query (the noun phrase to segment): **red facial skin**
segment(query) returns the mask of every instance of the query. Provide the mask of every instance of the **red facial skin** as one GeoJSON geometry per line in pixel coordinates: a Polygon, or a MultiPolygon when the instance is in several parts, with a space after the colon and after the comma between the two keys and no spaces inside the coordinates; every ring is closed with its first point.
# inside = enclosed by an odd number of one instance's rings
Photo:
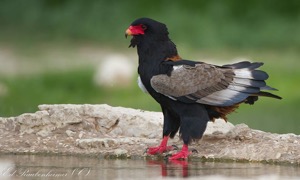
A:
{"type": "Polygon", "coordinates": [[[141,23],[140,25],[132,26],[129,27],[126,31],[126,36],[128,35],[132,36],[133,35],[142,35],[146,32],[144,32],[145,28],[141,23]]]}

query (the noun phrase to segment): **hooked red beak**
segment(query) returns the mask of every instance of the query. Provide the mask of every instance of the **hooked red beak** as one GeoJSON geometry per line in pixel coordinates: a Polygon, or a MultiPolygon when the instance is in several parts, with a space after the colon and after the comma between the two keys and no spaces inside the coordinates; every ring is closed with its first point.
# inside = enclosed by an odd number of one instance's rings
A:
{"type": "Polygon", "coordinates": [[[137,25],[135,26],[130,26],[125,32],[125,36],[127,39],[128,34],[130,36],[138,35],[140,35],[144,34],[144,30],[142,26],[143,25],[137,25]]]}

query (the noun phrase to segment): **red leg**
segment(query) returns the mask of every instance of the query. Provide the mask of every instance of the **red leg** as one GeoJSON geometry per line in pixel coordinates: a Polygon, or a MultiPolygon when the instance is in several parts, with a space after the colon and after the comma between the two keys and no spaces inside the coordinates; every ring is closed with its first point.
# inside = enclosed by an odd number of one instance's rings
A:
{"type": "Polygon", "coordinates": [[[167,146],[167,141],[168,143],[169,136],[164,136],[162,141],[160,145],[156,147],[149,147],[147,151],[147,153],[153,155],[158,154],[162,154],[164,152],[168,151],[173,150],[173,146],[167,146]]]}
{"type": "Polygon", "coordinates": [[[187,159],[190,153],[188,149],[188,145],[184,144],[181,151],[177,153],[172,155],[169,159],[170,160],[186,159],[187,159]]]}

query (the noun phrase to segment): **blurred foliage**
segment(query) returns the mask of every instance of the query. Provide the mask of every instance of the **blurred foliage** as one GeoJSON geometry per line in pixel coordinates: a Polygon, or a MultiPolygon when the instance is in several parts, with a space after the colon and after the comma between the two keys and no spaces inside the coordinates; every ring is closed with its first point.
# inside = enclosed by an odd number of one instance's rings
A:
{"type": "MultiPolygon", "coordinates": [[[[2,77],[0,80],[8,89],[8,95],[0,97],[0,116],[15,116],[27,112],[36,112],[38,104],[65,104],[69,103],[82,104],[108,104],[114,106],[119,106],[136,108],[145,110],[160,111],[160,106],[148,95],[142,92],[138,87],[135,79],[130,87],[124,88],[116,87],[108,88],[96,86],[93,82],[93,77],[96,69],[88,68],[54,72],[46,72],[36,75],[36,74],[19,77],[2,77]]],[[[262,98],[252,106],[243,104],[236,112],[229,116],[229,121],[234,124],[241,123],[245,123],[252,128],[273,132],[282,133],[287,133],[291,132],[300,134],[300,114],[298,112],[300,100],[300,96],[298,89],[300,78],[300,72],[298,68],[300,64],[299,58],[300,52],[294,52],[264,51],[259,53],[256,51],[226,51],[227,52],[217,51],[212,51],[204,52],[204,55],[214,59],[222,58],[227,59],[230,57],[235,57],[241,54],[255,54],[251,57],[256,60],[262,60],[267,64],[261,68],[266,71],[270,76],[267,82],[270,86],[278,88],[279,92],[273,92],[283,97],[283,100],[279,100],[267,98],[262,98]]]]}
{"type": "Polygon", "coordinates": [[[79,41],[90,41],[102,43],[118,42],[123,39],[125,28],[135,19],[139,17],[150,17],[166,23],[171,31],[171,37],[184,44],[189,44],[201,48],[231,47],[238,48],[244,47],[249,48],[283,48],[300,47],[300,1],[296,0],[290,0],[286,1],[278,0],[248,0],[244,1],[234,0],[200,0],[196,1],[192,0],[179,1],[163,0],[150,0],[129,1],[117,0],[113,1],[101,0],[25,0],[2,0],[0,3],[0,34],[2,39],[24,39],[29,41],[42,40],[60,41],[64,40],[79,41]]]}
{"type": "MultiPolygon", "coordinates": [[[[273,132],[284,133],[291,132],[300,134],[300,116],[297,112],[300,105],[300,95],[297,89],[300,81],[299,61],[300,53],[300,0],[244,0],[187,0],[183,1],[165,0],[114,1],[100,0],[0,0],[0,42],[1,46],[15,45],[21,43],[25,53],[37,54],[36,57],[43,56],[37,47],[46,42],[54,45],[62,43],[69,48],[68,53],[76,54],[75,50],[71,48],[75,44],[91,44],[120,49],[128,46],[129,40],[124,40],[124,32],[132,21],[139,17],[148,17],[167,23],[172,38],[179,48],[179,52],[185,57],[192,59],[217,59],[228,60],[240,56],[245,56],[257,61],[261,61],[267,63],[262,69],[267,71],[271,75],[267,83],[281,90],[275,93],[284,97],[281,101],[265,98],[252,106],[242,105],[237,113],[233,113],[228,119],[233,123],[245,123],[254,128],[273,132]]],[[[159,105],[150,97],[141,92],[135,84],[126,89],[118,88],[107,89],[102,87],[96,87],[92,81],[94,69],[77,69],[65,72],[46,72],[39,74],[17,77],[0,77],[0,82],[8,88],[8,94],[0,97],[0,116],[15,116],[25,112],[35,112],[38,104],[67,103],[93,104],[107,103],[114,106],[121,106],[160,111],[159,105]]],[[[26,59],[35,60],[38,58],[25,58],[26,59]]],[[[54,57],[46,57],[50,59],[54,57]]]]}
{"type": "Polygon", "coordinates": [[[149,108],[147,99],[137,86],[132,86],[128,88],[100,88],[95,85],[92,80],[95,71],[91,69],[76,69],[65,72],[47,72],[37,75],[31,75],[15,78],[17,77],[0,79],[9,89],[9,95],[0,98],[0,117],[18,115],[27,112],[34,112],[38,110],[37,106],[41,104],[91,104],[108,103],[113,105],[137,108],[149,108]]]}

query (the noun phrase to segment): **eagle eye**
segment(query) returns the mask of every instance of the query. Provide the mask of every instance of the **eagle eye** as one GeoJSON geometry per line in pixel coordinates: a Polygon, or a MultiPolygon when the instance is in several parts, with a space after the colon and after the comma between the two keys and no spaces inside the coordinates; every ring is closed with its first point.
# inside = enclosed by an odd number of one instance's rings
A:
{"type": "Polygon", "coordinates": [[[147,28],[147,26],[142,24],[141,23],[141,28],[144,30],[148,29],[147,28]]]}

